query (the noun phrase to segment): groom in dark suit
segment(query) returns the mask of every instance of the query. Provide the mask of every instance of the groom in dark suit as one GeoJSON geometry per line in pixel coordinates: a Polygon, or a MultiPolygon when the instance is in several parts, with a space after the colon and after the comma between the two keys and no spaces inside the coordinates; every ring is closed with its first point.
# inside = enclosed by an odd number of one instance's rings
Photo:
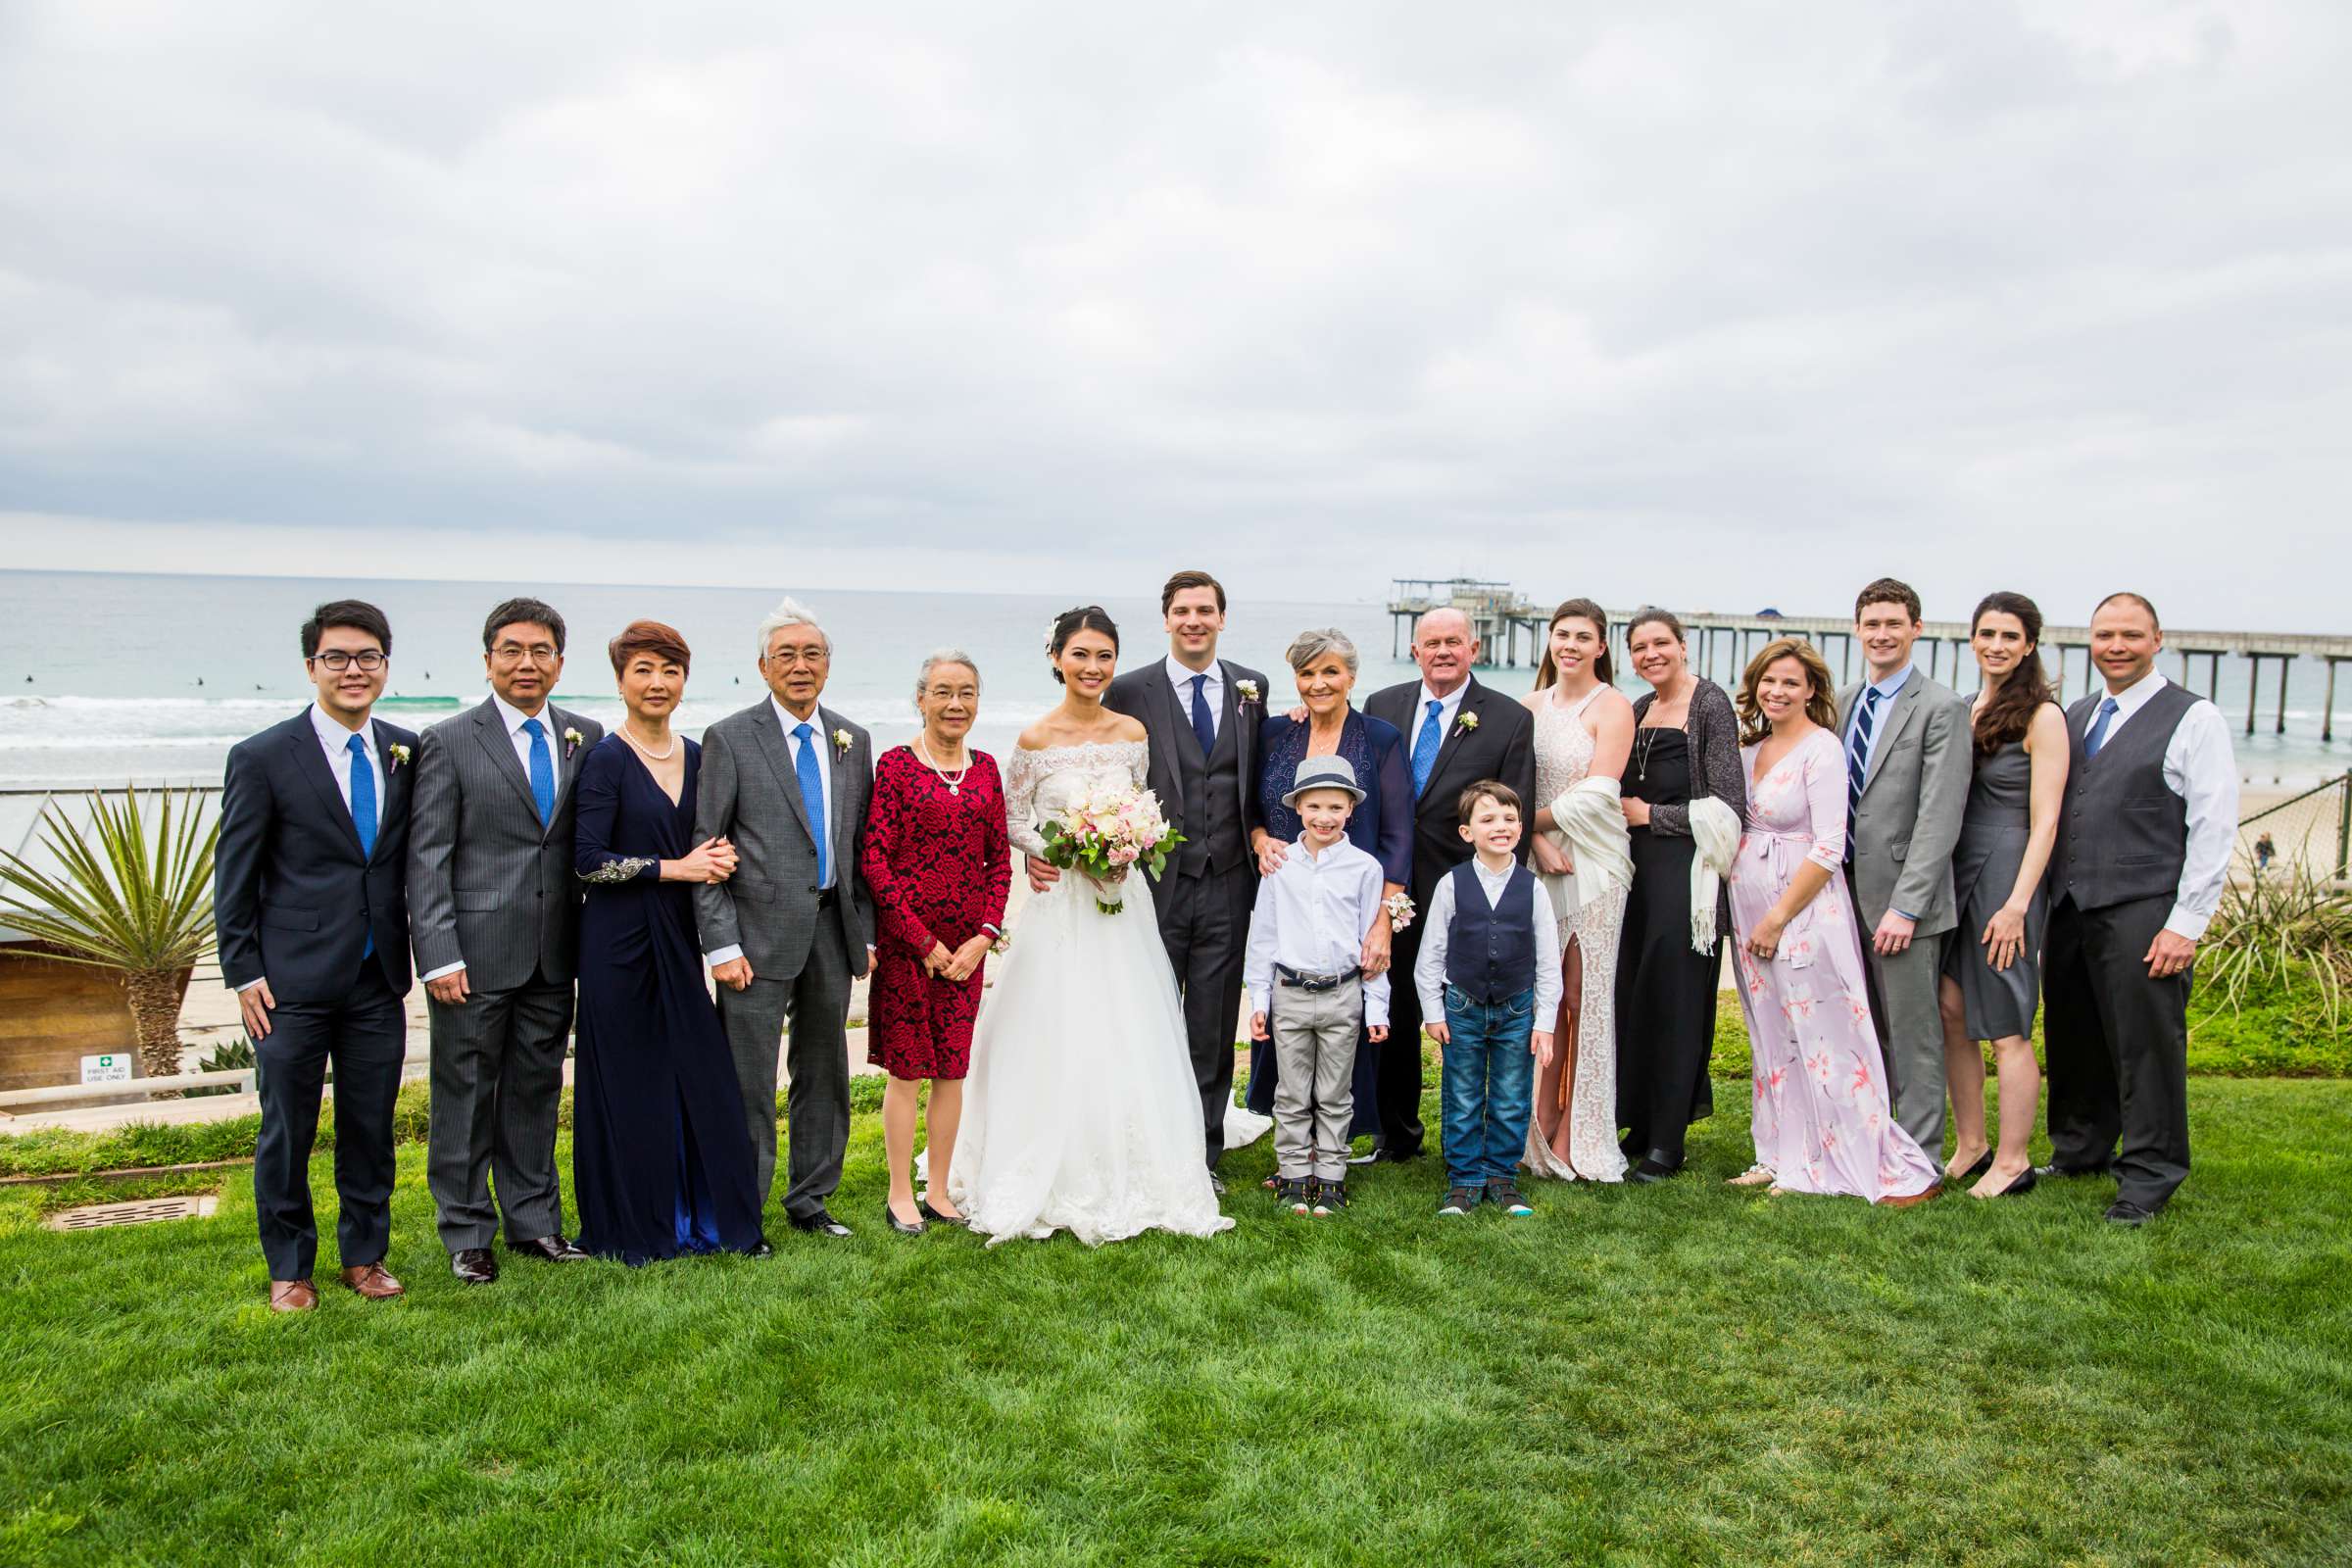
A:
{"type": "Polygon", "coordinates": [[[1116,677],[1104,705],[1144,723],[1149,739],[1149,783],[1170,823],[1186,837],[1152,893],[1161,935],[1182,998],[1188,1041],[1204,1118],[1205,1155],[1212,1176],[1224,1150],[1224,1112],[1231,1104],[1246,941],[1258,879],[1248,843],[1249,798],[1256,787],[1259,730],[1264,718],[1265,675],[1216,657],[1226,612],[1226,592],[1208,572],[1179,571],[1163,586],[1162,605],[1169,656],[1116,677]]]}
{"type": "Polygon", "coordinates": [[[304,1312],[318,1302],[312,1277],[318,1239],[308,1175],[327,1066],[333,1066],[341,1282],[367,1298],[398,1298],[402,1285],[384,1269],[395,1170],[392,1115],[406,1049],[403,999],[411,984],[405,889],[415,734],[370,718],[384,685],[391,640],[387,619],[373,605],[348,600],[320,605],[301,630],[302,648],[318,700],[300,714],[238,744],[227,759],[216,861],[216,925],[223,979],[234,991],[259,1062],[262,1119],[253,1177],[260,1237],[270,1270],[271,1310],[304,1312]]]}
{"type": "MultiPolygon", "coordinates": [[[[1412,655],[1423,678],[1383,689],[1365,702],[1364,712],[1393,724],[1406,737],[1415,800],[1411,898],[1425,915],[1440,879],[1472,856],[1472,848],[1461,836],[1456,804],[1462,788],[1485,779],[1497,779],[1517,793],[1532,818],[1536,801],[1532,715],[1521,703],[1481,685],[1471,673],[1482,646],[1466,614],[1447,607],[1423,613],[1415,626],[1412,655]]],[[[1409,983],[1399,983],[1392,993],[1391,1046],[1379,1055],[1380,1158],[1400,1162],[1420,1154],[1425,1135],[1418,1115],[1423,1087],[1420,1004],[1409,983]]],[[[1409,980],[1424,928],[1418,920],[1395,937],[1392,971],[1409,980]]],[[[1532,846],[1532,833],[1522,839],[1523,859],[1532,846]]]]}
{"type": "Polygon", "coordinates": [[[585,754],[604,737],[597,721],[556,708],[549,699],[562,670],[566,628],[560,613],[540,600],[518,597],[496,606],[483,624],[484,661],[493,695],[477,708],[427,729],[418,748],[408,888],[416,961],[429,998],[431,1101],[427,1175],[454,1276],[467,1284],[490,1284],[499,1272],[492,1247],[503,1214],[510,1251],[560,1263],[587,1257],[564,1236],[556,1146],[564,1053],[572,1025],[580,894],[574,866],[572,787],[585,754]]]}

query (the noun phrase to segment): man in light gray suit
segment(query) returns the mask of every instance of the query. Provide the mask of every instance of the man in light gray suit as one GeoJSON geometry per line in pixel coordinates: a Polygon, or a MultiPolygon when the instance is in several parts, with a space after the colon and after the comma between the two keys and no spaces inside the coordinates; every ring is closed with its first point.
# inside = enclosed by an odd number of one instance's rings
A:
{"type": "Polygon", "coordinates": [[[1951,858],[1959,834],[1974,767],[1968,703],[1911,663],[1911,648],[1925,628],[1918,593],[1897,579],[1882,578],[1863,589],[1856,603],[1856,631],[1870,675],[1838,692],[1838,715],[1847,770],[1848,825],[1845,870],[1855,906],[1868,932],[1864,942],[1874,1017],[1896,1119],[1935,1159],[1941,1155],[1946,1093],[1938,991],[1940,935],[1957,925],[1951,858]]]}
{"type": "Polygon", "coordinates": [[[541,601],[520,597],[496,606],[482,629],[491,699],[423,732],[418,743],[407,876],[411,943],[428,997],[431,1054],[427,1177],[455,1277],[468,1284],[490,1284],[499,1273],[492,1248],[503,1212],[509,1250],[552,1261],[570,1261],[587,1255],[564,1237],[555,1149],[564,1053],[573,1015],[579,895],[573,864],[573,780],[586,754],[604,735],[596,721],[556,708],[549,700],[562,668],[565,632],[562,615],[541,601]]]}
{"type": "Polygon", "coordinates": [[[695,830],[697,841],[723,836],[738,849],[738,870],[727,882],[695,888],[697,925],[736,1067],[754,1149],[762,1209],[775,1175],[777,1048],[787,1015],[793,1020],[787,1054],[789,1155],[785,1215],[796,1231],[849,1236],[825,1205],[839,1184],[850,1120],[846,1024],[852,980],[868,972],[873,927],[871,897],[859,866],[873,765],[868,732],[819,705],[833,654],[829,639],[808,612],[788,597],[760,625],[758,664],[771,697],[710,727],[703,737],[695,830]]]}

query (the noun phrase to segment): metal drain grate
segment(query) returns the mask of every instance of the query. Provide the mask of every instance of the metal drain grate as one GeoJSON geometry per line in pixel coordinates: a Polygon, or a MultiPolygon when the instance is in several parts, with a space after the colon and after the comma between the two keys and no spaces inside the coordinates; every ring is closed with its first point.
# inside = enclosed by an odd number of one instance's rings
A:
{"type": "Polygon", "coordinates": [[[72,1231],[132,1225],[195,1217],[211,1217],[218,1207],[217,1196],[175,1197],[77,1207],[49,1216],[45,1224],[53,1230],[72,1231]]]}

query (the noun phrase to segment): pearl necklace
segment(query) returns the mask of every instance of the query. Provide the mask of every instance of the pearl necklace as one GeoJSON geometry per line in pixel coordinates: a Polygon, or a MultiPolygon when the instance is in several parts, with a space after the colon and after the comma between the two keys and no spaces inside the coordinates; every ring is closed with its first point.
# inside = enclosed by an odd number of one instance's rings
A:
{"type": "Polygon", "coordinates": [[[619,728],[622,735],[642,756],[653,760],[666,760],[675,756],[679,739],[673,734],[668,750],[660,754],[655,753],[629,730],[624,722],[619,728]]]}
{"type": "Polygon", "coordinates": [[[952,796],[960,796],[960,783],[968,776],[973,762],[967,751],[966,764],[952,778],[931,757],[920,733],[914,741],[914,749],[920,760],[936,774],[952,796]]]}

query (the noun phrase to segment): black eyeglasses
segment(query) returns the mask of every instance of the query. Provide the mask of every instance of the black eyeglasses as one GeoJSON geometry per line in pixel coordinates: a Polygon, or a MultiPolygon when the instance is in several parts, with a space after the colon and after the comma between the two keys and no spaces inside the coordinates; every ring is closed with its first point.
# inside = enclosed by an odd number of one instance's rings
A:
{"type": "Polygon", "coordinates": [[[362,672],[370,674],[380,671],[388,662],[387,657],[379,651],[370,649],[354,653],[342,650],[331,650],[315,655],[310,662],[321,665],[331,672],[341,673],[356,665],[362,672]]]}

